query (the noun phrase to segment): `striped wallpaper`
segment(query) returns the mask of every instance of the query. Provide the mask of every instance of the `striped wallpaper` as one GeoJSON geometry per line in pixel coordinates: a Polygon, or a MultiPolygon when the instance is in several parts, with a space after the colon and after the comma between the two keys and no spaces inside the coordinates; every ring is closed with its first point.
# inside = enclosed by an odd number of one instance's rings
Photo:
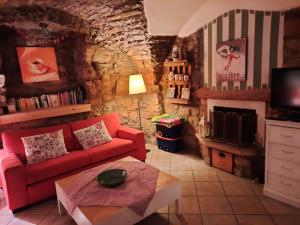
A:
{"type": "Polygon", "coordinates": [[[284,13],[280,12],[268,12],[236,9],[224,14],[205,26],[204,29],[204,85],[210,88],[220,90],[225,90],[242,89],[268,87],[270,79],[270,72],[272,68],[282,67],[283,61],[283,51],[284,13]],[[216,80],[214,64],[214,58],[216,47],[216,43],[229,40],[240,38],[247,38],[247,53],[246,82],[226,81],[217,82],[216,80]]]}

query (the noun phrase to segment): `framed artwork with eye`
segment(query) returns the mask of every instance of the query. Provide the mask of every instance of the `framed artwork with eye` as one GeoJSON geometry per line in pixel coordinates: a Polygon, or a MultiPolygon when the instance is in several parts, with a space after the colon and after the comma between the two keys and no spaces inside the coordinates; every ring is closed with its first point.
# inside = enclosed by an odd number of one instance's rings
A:
{"type": "Polygon", "coordinates": [[[57,63],[56,58],[55,49],[52,47],[16,47],[17,51],[18,57],[21,73],[23,83],[45,82],[46,81],[57,81],[60,79],[59,76],[57,63]]]}

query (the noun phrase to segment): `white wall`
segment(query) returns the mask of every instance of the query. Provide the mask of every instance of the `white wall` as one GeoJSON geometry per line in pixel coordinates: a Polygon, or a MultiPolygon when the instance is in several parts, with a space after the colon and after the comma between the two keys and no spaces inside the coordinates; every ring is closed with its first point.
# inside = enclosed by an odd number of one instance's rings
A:
{"type": "Polygon", "coordinates": [[[148,32],[152,35],[177,35],[181,37],[187,36],[193,33],[206,24],[222,14],[233,9],[249,9],[267,11],[277,11],[291,9],[300,6],[300,0],[227,0],[144,0],[144,6],[148,24],[148,32]]]}
{"type": "Polygon", "coordinates": [[[187,36],[193,33],[206,24],[211,21],[216,17],[224,13],[233,9],[247,9],[251,10],[272,11],[277,11],[286,10],[300,6],[300,0],[241,0],[211,0],[203,4],[199,8],[191,18],[187,21],[179,32],[177,36],[183,37],[187,36]]]}

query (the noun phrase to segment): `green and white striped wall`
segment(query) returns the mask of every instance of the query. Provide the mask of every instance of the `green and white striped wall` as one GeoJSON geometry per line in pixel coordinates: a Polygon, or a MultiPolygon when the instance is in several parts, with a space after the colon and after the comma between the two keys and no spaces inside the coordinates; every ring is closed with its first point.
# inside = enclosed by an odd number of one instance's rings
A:
{"type": "Polygon", "coordinates": [[[218,90],[226,90],[256,88],[268,87],[270,80],[270,72],[272,68],[282,67],[283,63],[283,45],[284,23],[284,13],[280,12],[268,12],[248,10],[243,10],[237,9],[224,14],[205,26],[204,29],[204,85],[207,87],[218,90]],[[216,47],[216,43],[229,40],[241,38],[246,37],[248,42],[247,45],[247,55],[246,82],[228,81],[217,82],[216,80],[214,64],[214,59],[216,47]]]}

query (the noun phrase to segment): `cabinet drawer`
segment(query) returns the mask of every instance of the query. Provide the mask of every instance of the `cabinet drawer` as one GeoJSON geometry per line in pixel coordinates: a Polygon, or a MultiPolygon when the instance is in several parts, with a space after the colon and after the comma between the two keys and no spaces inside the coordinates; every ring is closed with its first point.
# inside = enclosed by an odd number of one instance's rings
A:
{"type": "Polygon", "coordinates": [[[269,156],[282,159],[300,163],[300,147],[295,147],[287,145],[280,144],[271,142],[269,142],[269,148],[268,146],[269,152],[269,156]]]}
{"type": "Polygon", "coordinates": [[[291,145],[300,147],[300,134],[299,129],[291,128],[276,126],[270,126],[269,129],[269,141],[277,143],[291,145]]]}
{"type": "Polygon", "coordinates": [[[298,179],[300,182],[300,164],[288,161],[275,158],[269,157],[268,164],[268,171],[279,174],[296,179],[298,179]]]}
{"type": "Polygon", "coordinates": [[[268,188],[272,189],[286,195],[294,197],[300,198],[300,181],[298,181],[288,178],[287,177],[271,173],[268,173],[268,185],[267,183],[268,188]]]}

